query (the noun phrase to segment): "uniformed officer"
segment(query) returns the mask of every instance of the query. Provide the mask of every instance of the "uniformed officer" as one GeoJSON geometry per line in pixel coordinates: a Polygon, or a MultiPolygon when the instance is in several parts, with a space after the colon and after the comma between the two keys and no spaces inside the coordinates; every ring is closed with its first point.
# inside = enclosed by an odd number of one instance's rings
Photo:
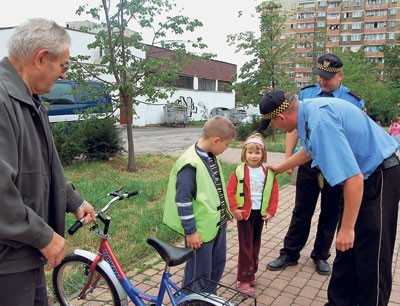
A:
{"type": "Polygon", "coordinates": [[[295,96],[279,91],[272,91],[260,103],[260,112],[263,118],[260,128],[265,129],[271,121],[276,128],[289,132],[297,129],[302,147],[299,151],[281,163],[268,166],[277,173],[282,173],[312,159],[312,166],[320,169],[328,184],[332,186],[342,185],[344,201],[339,210],[339,226],[336,241],[336,256],[328,289],[328,305],[388,305],[392,283],[392,260],[397,228],[398,205],[400,198],[400,173],[399,160],[396,154],[397,144],[384,129],[379,126],[361,110],[345,100],[334,98],[319,98],[300,100],[295,96]]]}
{"type": "MultiPolygon", "coordinates": [[[[279,258],[269,263],[266,267],[271,270],[281,270],[290,265],[296,265],[300,256],[300,252],[307,242],[310,230],[312,218],[315,211],[317,200],[321,192],[320,211],[316,236],[311,256],[316,266],[316,270],[319,274],[326,275],[330,274],[330,267],[326,260],[330,257],[330,250],[334,236],[338,220],[338,204],[341,198],[342,190],[340,185],[332,187],[326,182],[318,169],[311,167],[311,160],[298,168],[296,184],[296,190],[295,205],[293,210],[291,222],[287,233],[284,239],[284,245],[280,252],[279,258]]],[[[317,83],[303,88],[299,95],[299,99],[304,99],[320,97],[334,97],[343,99],[355,105],[360,108],[364,108],[364,102],[360,96],[341,84],[341,82],[344,74],[342,70],[343,64],[340,58],[333,54],[326,54],[319,57],[317,61],[317,67],[313,70],[317,77],[317,83]]],[[[298,140],[298,134],[295,129],[292,133],[288,133],[286,139],[286,158],[292,155],[298,140]]]]}

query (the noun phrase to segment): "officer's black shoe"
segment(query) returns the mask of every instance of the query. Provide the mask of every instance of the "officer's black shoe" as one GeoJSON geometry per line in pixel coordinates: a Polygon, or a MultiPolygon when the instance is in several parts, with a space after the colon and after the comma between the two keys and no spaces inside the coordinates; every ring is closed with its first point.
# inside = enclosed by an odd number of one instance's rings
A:
{"type": "Polygon", "coordinates": [[[280,257],[273,261],[267,264],[267,269],[271,270],[272,271],[276,271],[285,269],[288,266],[293,266],[298,264],[298,261],[296,260],[291,259],[289,256],[285,255],[281,255],[280,257]]]}
{"type": "Polygon", "coordinates": [[[315,266],[316,264],[316,269],[317,273],[321,274],[322,275],[328,275],[332,272],[331,271],[330,267],[326,260],[319,259],[315,259],[317,260],[314,260],[315,266]]]}

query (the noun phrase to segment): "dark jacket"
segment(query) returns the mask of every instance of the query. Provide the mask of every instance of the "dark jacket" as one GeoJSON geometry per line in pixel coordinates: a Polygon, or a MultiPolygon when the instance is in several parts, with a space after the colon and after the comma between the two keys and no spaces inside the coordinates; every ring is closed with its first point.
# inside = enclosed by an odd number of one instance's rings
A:
{"type": "Polygon", "coordinates": [[[66,183],[62,167],[52,137],[45,107],[36,107],[23,81],[8,59],[4,58],[0,63],[0,177],[0,274],[26,271],[44,264],[44,259],[39,250],[47,245],[51,240],[54,231],[63,236],[65,228],[65,212],[75,212],[84,199],[74,191],[72,184],[66,183]]]}

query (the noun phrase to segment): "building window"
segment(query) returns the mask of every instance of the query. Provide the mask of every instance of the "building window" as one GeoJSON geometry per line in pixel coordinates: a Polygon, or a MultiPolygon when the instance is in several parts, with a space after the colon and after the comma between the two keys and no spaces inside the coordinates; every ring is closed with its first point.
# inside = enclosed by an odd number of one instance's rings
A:
{"type": "Polygon", "coordinates": [[[389,21],[389,27],[395,27],[396,25],[396,21],[389,21]]]}
{"type": "Polygon", "coordinates": [[[349,12],[344,12],[343,14],[343,18],[346,19],[349,17],[349,12]]]}
{"type": "Polygon", "coordinates": [[[318,11],[317,13],[317,17],[325,17],[326,15],[326,11],[318,11]]]}
{"type": "Polygon", "coordinates": [[[325,27],[325,22],[323,21],[318,21],[317,23],[317,27],[325,27]]]}
{"type": "Polygon", "coordinates": [[[388,34],[388,39],[393,40],[396,38],[396,33],[390,32],[388,34]]]}
{"type": "Polygon", "coordinates": [[[319,4],[320,7],[324,7],[327,6],[327,2],[325,1],[320,1],[319,4]]]}
{"type": "Polygon", "coordinates": [[[362,6],[363,5],[363,1],[361,0],[355,0],[354,2],[354,6],[362,6]]]}
{"type": "Polygon", "coordinates": [[[218,84],[218,91],[227,92],[231,92],[232,90],[231,86],[233,85],[229,82],[225,81],[220,81],[219,79],[218,84]]]}
{"type": "Polygon", "coordinates": [[[352,13],[352,17],[355,18],[361,18],[362,16],[362,11],[353,11],[352,13]]]}
{"type": "Polygon", "coordinates": [[[343,35],[342,38],[343,43],[344,42],[348,41],[348,35],[343,35]]]}
{"type": "Polygon", "coordinates": [[[351,36],[351,41],[360,41],[361,39],[361,35],[359,34],[354,34],[352,35],[351,36]]]}
{"type": "Polygon", "coordinates": [[[377,33],[375,34],[366,34],[365,36],[365,40],[384,40],[386,38],[385,33],[377,33]]]}
{"type": "Polygon", "coordinates": [[[392,8],[389,10],[389,14],[392,15],[396,15],[397,13],[397,9],[396,8],[392,8]]]}
{"type": "Polygon", "coordinates": [[[344,30],[348,30],[348,25],[350,24],[342,24],[342,29],[344,30]]]}
{"type": "Polygon", "coordinates": [[[386,27],[386,23],[384,22],[374,22],[370,23],[366,23],[365,25],[365,28],[369,29],[380,28],[384,28],[386,27]]]}
{"type": "Polygon", "coordinates": [[[367,46],[365,49],[366,52],[381,52],[381,46],[377,45],[375,46],[367,46]]]}
{"type": "Polygon", "coordinates": [[[333,14],[329,14],[327,18],[328,19],[332,20],[339,19],[340,19],[340,13],[331,13],[333,14]]]}
{"type": "Polygon", "coordinates": [[[390,2],[394,3],[397,3],[397,0],[393,0],[390,2]]]}
{"type": "Polygon", "coordinates": [[[338,42],[339,40],[339,36],[330,36],[329,38],[328,36],[328,41],[331,42],[338,42]]]}
{"type": "Polygon", "coordinates": [[[193,77],[189,76],[179,76],[178,79],[173,81],[173,86],[180,88],[193,89],[193,77]]]}
{"type": "Polygon", "coordinates": [[[349,7],[349,1],[343,1],[343,6],[345,7],[349,7]]]}
{"type": "Polygon", "coordinates": [[[386,16],[386,10],[375,10],[371,11],[367,11],[366,14],[367,17],[373,17],[382,16],[386,16]]]}
{"type": "Polygon", "coordinates": [[[335,2],[333,2],[328,4],[328,8],[340,8],[341,6],[341,2],[339,1],[335,2]]]}
{"type": "Polygon", "coordinates": [[[216,87],[216,81],[214,80],[199,78],[198,81],[198,89],[200,90],[211,91],[215,91],[216,87]]]}
{"type": "Polygon", "coordinates": [[[362,28],[362,23],[353,23],[352,26],[353,31],[354,30],[358,30],[362,28]]]}

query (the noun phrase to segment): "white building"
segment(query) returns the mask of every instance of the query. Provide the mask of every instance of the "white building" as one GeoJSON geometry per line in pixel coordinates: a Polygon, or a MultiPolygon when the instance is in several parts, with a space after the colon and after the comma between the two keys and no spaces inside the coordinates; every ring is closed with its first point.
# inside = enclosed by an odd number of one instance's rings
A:
{"type": "MultiPolygon", "coordinates": [[[[208,118],[211,109],[215,107],[235,108],[235,94],[230,88],[232,78],[236,73],[237,69],[236,65],[220,61],[212,60],[197,60],[192,63],[185,66],[175,85],[177,89],[171,98],[167,100],[161,100],[156,103],[151,103],[147,102],[146,97],[138,97],[140,103],[134,106],[134,110],[136,114],[133,119],[133,126],[143,126],[153,124],[161,124],[165,123],[164,105],[173,102],[187,106],[187,118],[190,120],[199,120],[208,118]]],[[[102,55],[102,50],[98,49],[88,49],[86,46],[94,40],[94,34],[77,30],[83,23],[67,23],[66,28],[72,40],[71,49],[71,56],[85,55],[89,55],[91,63],[99,63],[102,55]]],[[[5,28],[0,28],[0,57],[2,58],[7,55],[7,44],[8,40],[14,31],[15,27],[7,27],[5,28]]],[[[145,57],[144,53],[138,51],[137,55],[140,57],[145,57]]],[[[105,76],[108,80],[113,81],[113,76],[105,76]]],[[[163,52],[157,52],[157,54],[163,54],[163,52]]]]}

